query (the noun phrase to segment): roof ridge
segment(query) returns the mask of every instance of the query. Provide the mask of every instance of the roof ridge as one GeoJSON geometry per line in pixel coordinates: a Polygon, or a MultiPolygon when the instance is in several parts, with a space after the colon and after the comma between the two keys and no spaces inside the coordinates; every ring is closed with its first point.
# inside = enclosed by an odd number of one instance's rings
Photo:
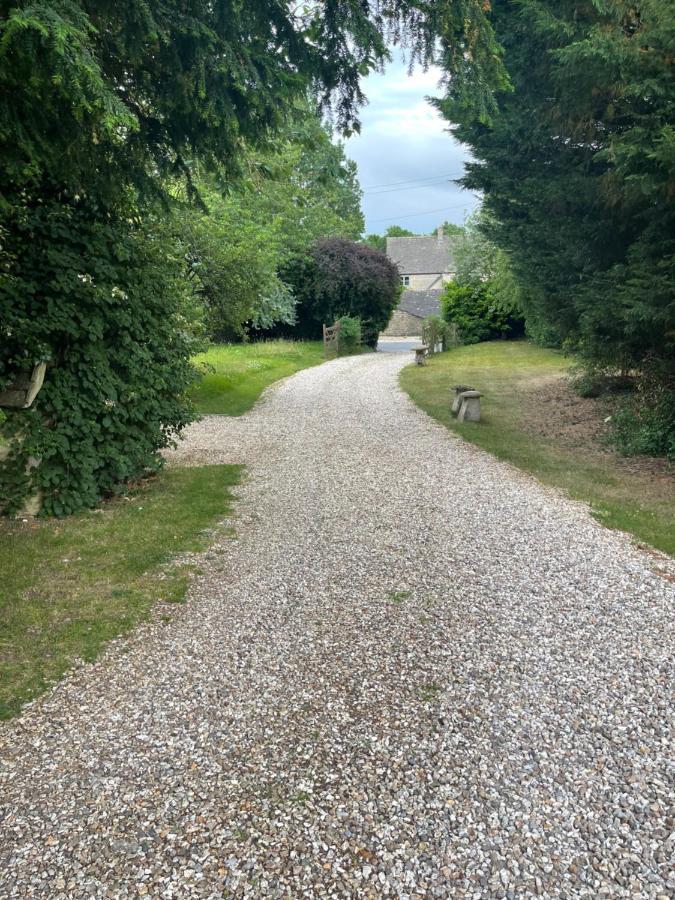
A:
{"type": "Polygon", "coordinates": [[[439,274],[450,273],[454,264],[452,251],[453,247],[453,241],[451,236],[443,234],[430,236],[422,235],[402,237],[386,237],[386,254],[398,267],[401,274],[439,274]]]}

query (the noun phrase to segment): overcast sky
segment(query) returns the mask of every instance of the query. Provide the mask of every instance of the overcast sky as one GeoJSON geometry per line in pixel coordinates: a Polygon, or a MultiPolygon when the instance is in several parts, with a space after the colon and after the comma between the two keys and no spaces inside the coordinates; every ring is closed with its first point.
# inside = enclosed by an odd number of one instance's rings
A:
{"type": "Polygon", "coordinates": [[[445,123],[424,98],[438,94],[439,70],[417,71],[408,77],[406,64],[397,60],[391,63],[384,74],[373,74],[363,81],[363,87],[369,103],[362,111],[362,131],[346,142],[346,152],[358,165],[359,179],[364,192],[363,207],[366,220],[366,233],[383,233],[389,224],[399,224],[415,232],[427,233],[445,220],[461,224],[479,202],[473,194],[450,182],[451,178],[463,175],[463,163],[469,153],[445,131],[445,123]]]}

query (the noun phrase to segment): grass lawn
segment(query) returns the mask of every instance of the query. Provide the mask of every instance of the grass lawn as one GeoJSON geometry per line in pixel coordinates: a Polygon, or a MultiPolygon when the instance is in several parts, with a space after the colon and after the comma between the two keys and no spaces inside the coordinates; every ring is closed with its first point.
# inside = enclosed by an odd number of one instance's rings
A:
{"type": "Polygon", "coordinates": [[[269,385],[300,370],[324,362],[322,341],[301,342],[278,340],[257,343],[214,345],[205,353],[198,356],[196,361],[204,366],[205,374],[190,394],[201,414],[222,414],[237,416],[251,409],[265,388],[269,385]]]}
{"type": "MultiPolygon", "coordinates": [[[[631,469],[628,462],[598,446],[595,452],[572,446],[569,442],[539,436],[525,427],[528,410],[532,408],[527,396],[532,391],[535,403],[537,387],[566,372],[569,363],[560,353],[523,342],[492,342],[460,348],[432,357],[427,367],[410,366],[401,372],[401,384],[419,406],[450,429],[493,454],[536,476],[543,482],[562,489],[572,497],[589,503],[594,514],[604,525],[632,533],[637,539],[675,556],[675,481],[666,473],[657,479],[646,472],[631,469]],[[450,385],[464,382],[483,392],[481,422],[460,424],[450,414],[450,385]]],[[[543,415],[556,415],[555,407],[543,415]]]]}
{"type": "Polygon", "coordinates": [[[0,622],[0,719],[16,715],[22,704],[41,693],[77,660],[93,660],[108,641],[147,619],[155,601],[180,602],[187,590],[189,566],[165,566],[176,554],[203,549],[208,543],[208,530],[229,511],[232,487],[241,477],[238,466],[214,466],[171,468],[122,497],[106,504],[100,509],[63,520],[3,523],[0,527],[0,622]]]}

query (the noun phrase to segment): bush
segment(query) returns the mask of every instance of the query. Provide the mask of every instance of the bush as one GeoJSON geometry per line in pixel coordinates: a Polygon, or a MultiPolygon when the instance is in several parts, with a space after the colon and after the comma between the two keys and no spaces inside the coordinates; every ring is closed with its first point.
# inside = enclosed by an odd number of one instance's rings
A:
{"type": "Polygon", "coordinates": [[[572,380],[572,387],[579,396],[585,398],[595,398],[605,395],[626,393],[636,389],[636,379],[632,376],[624,374],[619,374],[615,371],[584,360],[581,364],[575,364],[572,368],[573,375],[572,380]]]}
{"type": "Polygon", "coordinates": [[[438,315],[430,315],[424,319],[422,326],[422,339],[424,343],[429,349],[429,353],[434,354],[437,343],[442,343],[445,349],[445,341],[447,326],[443,319],[438,315]]]}
{"type": "Polygon", "coordinates": [[[502,307],[492,292],[490,282],[479,282],[464,284],[449,282],[445,287],[441,296],[442,315],[446,322],[457,325],[462,342],[469,344],[496,338],[503,338],[522,330],[522,320],[511,310],[507,310],[502,307]]]}
{"type": "Polygon", "coordinates": [[[652,369],[646,372],[638,384],[638,388],[633,398],[619,409],[611,418],[610,443],[623,455],[637,455],[662,456],[671,460],[675,459],[675,378],[671,375],[652,369]]]}
{"type": "Polygon", "coordinates": [[[307,339],[321,339],[323,323],[331,323],[342,316],[357,317],[361,320],[362,339],[365,344],[375,348],[380,332],[384,330],[399,299],[401,288],[398,270],[385,254],[365,245],[341,238],[328,238],[316,242],[308,255],[295,258],[281,271],[281,277],[291,288],[297,300],[297,324],[290,333],[295,337],[307,339]]]}
{"type": "Polygon", "coordinates": [[[605,368],[586,361],[582,362],[578,361],[571,367],[571,384],[572,388],[577,395],[583,398],[596,398],[602,395],[605,391],[608,378],[608,373],[605,368]]]}
{"type": "Polygon", "coordinates": [[[537,319],[534,312],[529,314],[526,309],[525,316],[525,334],[529,340],[538,345],[546,348],[559,349],[563,343],[559,332],[554,326],[537,319]]]}
{"type": "Polygon", "coordinates": [[[44,384],[31,409],[9,411],[0,431],[12,444],[12,454],[0,467],[0,511],[11,512],[20,507],[23,498],[40,488],[44,496],[43,512],[62,516],[95,504],[102,497],[116,492],[118,485],[158,469],[162,461],[157,451],[170,444],[177,432],[194,417],[184,395],[195,374],[190,359],[196,347],[192,324],[192,298],[185,275],[185,259],[169,234],[150,215],[142,226],[131,207],[114,215],[83,200],[59,198],[50,203],[25,201],[4,215],[0,263],[5,272],[0,288],[0,386],[10,381],[17,370],[29,369],[38,358],[50,360],[44,384]],[[30,455],[42,461],[27,478],[24,473],[30,455]]]}
{"type": "Polygon", "coordinates": [[[293,322],[295,302],[288,289],[278,278],[277,270],[280,254],[272,227],[255,222],[255,204],[251,201],[247,204],[237,195],[224,198],[210,182],[205,181],[199,184],[202,199],[208,203],[209,213],[197,207],[178,207],[173,215],[177,239],[186,249],[190,278],[193,290],[203,306],[205,323],[210,339],[219,342],[242,340],[246,333],[246,323],[259,327],[269,327],[278,322],[293,322]]]}
{"type": "Polygon", "coordinates": [[[339,340],[339,349],[340,355],[348,355],[357,353],[360,348],[362,339],[361,326],[361,320],[357,317],[343,316],[338,319],[340,325],[339,340]]]}

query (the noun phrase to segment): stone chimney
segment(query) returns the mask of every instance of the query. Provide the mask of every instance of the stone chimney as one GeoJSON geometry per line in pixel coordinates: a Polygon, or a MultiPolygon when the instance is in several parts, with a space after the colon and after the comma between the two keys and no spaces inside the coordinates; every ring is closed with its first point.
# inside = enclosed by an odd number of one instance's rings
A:
{"type": "Polygon", "coordinates": [[[437,241],[438,245],[441,245],[443,241],[444,235],[444,233],[443,226],[439,226],[437,229],[437,241]]]}

